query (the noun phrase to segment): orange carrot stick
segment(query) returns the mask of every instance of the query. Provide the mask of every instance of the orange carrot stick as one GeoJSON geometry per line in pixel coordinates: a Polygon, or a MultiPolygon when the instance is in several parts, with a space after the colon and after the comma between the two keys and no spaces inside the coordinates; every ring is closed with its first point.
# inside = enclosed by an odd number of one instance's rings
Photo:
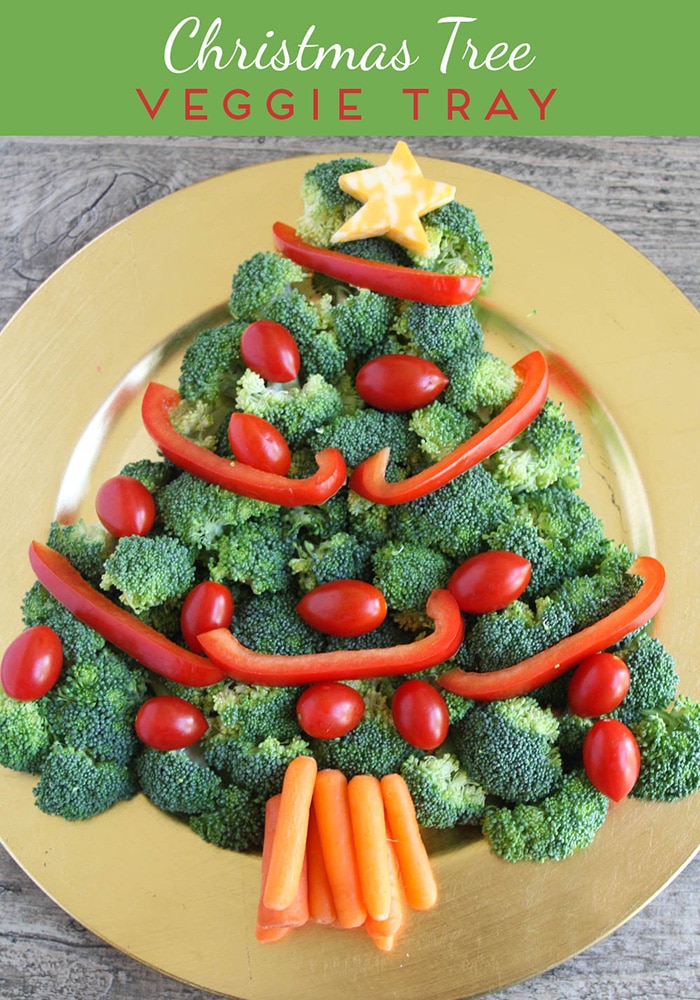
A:
{"type": "Polygon", "coordinates": [[[359,774],[350,779],[348,786],[348,795],[354,842],[363,897],[368,916],[381,922],[389,916],[391,905],[391,882],[388,853],[386,845],[387,836],[383,798],[379,780],[370,774],[359,774]]]}
{"type": "Polygon", "coordinates": [[[309,815],[317,769],[315,758],[307,756],[300,756],[293,759],[287,767],[284,778],[275,833],[273,838],[268,871],[263,894],[264,905],[268,908],[282,910],[290,906],[296,898],[306,854],[306,844],[309,815]]]}
{"type": "Polygon", "coordinates": [[[255,932],[256,940],[261,943],[274,943],[285,938],[292,928],[290,927],[262,927],[256,923],[255,932]]]}
{"type": "Polygon", "coordinates": [[[383,920],[376,920],[369,915],[364,926],[374,941],[382,940],[386,942],[391,940],[392,946],[396,936],[405,924],[407,916],[405,894],[401,880],[397,856],[393,843],[387,840],[386,845],[391,882],[391,905],[388,917],[383,920]]]}
{"type": "Polygon", "coordinates": [[[257,912],[256,935],[258,929],[288,928],[302,926],[309,918],[308,903],[308,890],[307,863],[303,864],[296,897],[289,906],[283,909],[272,909],[264,904],[264,892],[269,872],[270,860],[279,819],[281,795],[276,795],[268,800],[265,807],[265,820],[262,859],[261,892],[257,912]]]}
{"type": "Polygon", "coordinates": [[[323,856],[321,843],[315,811],[315,807],[311,808],[307,838],[308,897],[309,919],[313,922],[330,925],[336,922],[337,914],[323,856]]]}
{"type": "Polygon", "coordinates": [[[341,771],[333,769],[320,770],[316,779],[313,801],[324,861],[335,904],[338,925],[342,927],[357,927],[364,923],[367,913],[363,902],[353,838],[348,797],[347,779],[341,771]]]}
{"type": "Polygon", "coordinates": [[[409,906],[415,909],[424,910],[433,907],[437,901],[437,885],[428,854],[422,839],[413,801],[409,789],[401,775],[396,773],[387,775],[380,780],[390,834],[396,849],[403,884],[409,906]]]}

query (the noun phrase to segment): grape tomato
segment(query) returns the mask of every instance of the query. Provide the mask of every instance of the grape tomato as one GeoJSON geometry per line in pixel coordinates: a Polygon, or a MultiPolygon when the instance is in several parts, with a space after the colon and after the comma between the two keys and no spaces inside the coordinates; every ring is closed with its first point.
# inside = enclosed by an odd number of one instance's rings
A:
{"type": "Polygon", "coordinates": [[[640,750],[634,734],[625,724],[615,719],[601,719],[596,721],[586,735],[583,745],[583,762],[585,771],[592,784],[603,794],[615,801],[621,801],[633,788],[639,775],[640,767],[640,750]]]}
{"type": "Polygon", "coordinates": [[[296,710],[297,719],[302,730],[313,738],[326,739],[338,738],[353,730],[359,723],[365,711],[364,699],[357,690],[341,682],[329,681],[314,684],[303,692],[297,701],[296,710]]]}
{"type": "Polygon", "coordinates": [[[355,384],[358,393],[365,402],[377,409],[398,412],[409,411],[423,407],[437,398],[449,382],[447,376],[433,363],[421,357],[405,354],[392,354],[378,357],[367,362],[357,372],[355,384]]]}
{"type": "Polygon", "coordinates": [[[299,349],[293,336],[285,326],[272,320],[260,319],[250,324],[243,332],[240,344],[241,355],[246,366],[256,372],[267,381],[284,383],[296,379],[299,373],[300,363],[299,349]]]}
{"type": "Polygon", "coordinates": [[[489,550],[469,558],[456,569],[448,581],[447,588],[456,600],[462,611],[475,614],[482,614],[502,609],[522,594],[527,587],[531,577],[531,563],[523,557],[513,552],[502,550],[489,550]]]}
{"type": "Polygon", "coordinates": [[[598,652],[585,657],[572,673],[567,692],[569,707],[576,715],[584,717],[596,717],[610,713],[623,701],[629,689],[630,683],[630,673],[626,663],[619,657],[609,652],[598,652]]]}
{"type": "Polygon", "coordinates": [[[182,749],[195,743],[206,733],[208,726],[206,718],[199,708],[182,698],[170,695],[159,695],[144,702],[138,710],[135,721],[136,734],[143,743],[152,748],[164,751],[182,749]]]}
{"type": "Polygon", "coordinates": [[[376,587],[362,580],[350,579],[341,579],[321,584],[306,593],[297,604],[297,611],[306,623],[326,634],[346,637],[362,635],[373,630],[383,622],[387,613],[386,601],[381,591],[376,587]]]}
{"type": "Polygon", "coordinates": [[[232,620],[234,607],[232,594],[226,586],[215,581],[207,580],[196,585],[187,595],[182,606],[180,618],[181,630],[186,643],[193,652],[202,653],[203,649],[197,638],[198,635],[221,627],[228,628],[232,620]]]}
{"type": "Polygon", "coordinates": [[[144,484],[131,476],[119,475],[106,480],[100,487],[96,495],[95,506],[98,517],[105,528],[117,538],[132,535],[146,535],[152,529],[156,515],[156,508],[153,496],[144,484]]]}
{"type": "Polygon", "coordinates": [[[63,666],[63,650],[61,641],[57,633],[47,625],[36,625],[20,633],[10,644],[4,653],[0,667],[0,681],[6,694],[15,699],[25,701],[37,700],[53,688],[59,677],[63,666]]]}
{"type": "Polygon", "coordinates": [[[440,692],[427,681],[420,679],[414,679],[403,682],[394,692],[391,703],[392,717],[399,733],[409,744],[426,751],[434,750],[443,743],[447,736],[449,725],[449,714],[444,698],[440,692]]]}
{"type": "Polygon", "coordinates": [[[259,416],[244,412],[234,412],[230,418],[228,428],[228,438],[234,457],[239,461],[256,469],[281,475],[286,475],[290,468],[292,459],[290,450],[283,436],[277,428],[269,422],[259,416]]]}

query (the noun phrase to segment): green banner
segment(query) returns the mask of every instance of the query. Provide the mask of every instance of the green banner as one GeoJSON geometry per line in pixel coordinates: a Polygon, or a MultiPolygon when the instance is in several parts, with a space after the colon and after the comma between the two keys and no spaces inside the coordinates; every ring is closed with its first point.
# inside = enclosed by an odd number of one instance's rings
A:
{"type": "Polygon", "coordinates": [[[3,135],[44,135],[492,135],[698,134],[697,6],[672,1],[649,13],[637,7],[600,0],[575,5],[558,2],[527,4],[519,0],[440,0],[435,4],[401,7],[360,0],[320,7],[274,1],[243,5],[194,0],[150,4],[128,0],[110,6],[69,0],[36,11],[34,6],[16,4],[3,16],[2,113],[3,135]]]}

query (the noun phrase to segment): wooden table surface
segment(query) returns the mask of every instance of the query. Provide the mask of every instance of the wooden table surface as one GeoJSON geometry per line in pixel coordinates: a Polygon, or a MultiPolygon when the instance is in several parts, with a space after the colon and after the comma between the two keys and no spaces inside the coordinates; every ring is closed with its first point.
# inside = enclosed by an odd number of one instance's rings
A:
{"type": "MultiPolygon", "coordinates": [[[[327,151],[391,150],[394,139],[359,137],[349,138],[89,138],[37,137],[0,140],[0,328],[23,302],[61,263],[108,227],[151,202],[201,179],[270,159],[327,151]]],[[[700,137],[640,137],[458,138],[410,138],[414,153],[464,162],[526,182],[575,206],[616,232],[656,264],[696,306],[700,306],[700,137]]],[[[211,995],[168,978],[132,960],[88,932],[44,895],[5,852],[0,849],[0,997],[4,1000],[61,1000],[207,1000],[211,995]]],[[[696,857],[661,894],[625,925],[578,956],[530,980],[491,994],[491,1000],[551,1000],[602,997],[618,1000],[699,1000],[700,988],[700,860],[696,857]]]]}

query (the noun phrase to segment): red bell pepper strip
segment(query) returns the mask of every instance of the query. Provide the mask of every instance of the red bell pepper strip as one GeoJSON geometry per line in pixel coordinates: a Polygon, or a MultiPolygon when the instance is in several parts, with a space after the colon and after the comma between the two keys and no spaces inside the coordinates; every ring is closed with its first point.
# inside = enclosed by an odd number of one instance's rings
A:
{"type": "Polygon", "coordinates": [[[647,623],[659,610],[663,602],[665,591],[665,571],[663,565],[653,557],[643,556],[636,559],[628,572],[643,578],[643,583],[635,595],[621,607],[593,624],[563,639],[552,646],[510,667],[488,672],[475,672],[454,668],[441,675],[437,681],[445,690],[479,701],[500,700],[527,694],[544,684],[553,680],[591,654],[604,650],[647,623]]]}
{"type": "Polygon", "coordinates": [[[172,426],[170,415],[180,402],[180,396],[176,391],[152,381],[147,387],[142,402],[142,416],[145,427],[163,455],[176,466],[208,482],[244,496],[288,507],[310,504],[320,504],[332,496],[344,485],[347,475],[346,465],[341,452],[334,448],[325,449],[316,454],[318,471],[306,479],[296,479],[257,469],[251,466],[219,456],[181,434],[172,426]]]}
{"type": "Polygon", "coordinates": [[[388,296],[437,305],[456,305],[470,302],[477,294],[482,284],[481,275],[451,275],[361,258],[338,251],[309,244],[302,240],[291,226],[277,221],[273,226],[273,241],[277,250],[299,265],[360,287],[366,288],[388,296]]]}
{"type": "Polygon", "coordinates": [[[518,394],[500,413],[473,435],[443,458],[416,474],[396,482],[387,482],[385,476],[390,451],[388,447],[370,456],[355,467],[349,479],[349,488],[359,495],[376,503],[399,504],[427,495],[481,462],[515,437],[531,423],[540,412],[546,401],[549,383],[547,361],[541,352],[533,351],[514,364],[513,369],[523,381],[518,394]]]}
{"type": "Polygon", "coordinates": [[[455,653],[463,638],[464,622],[456,601],[446,589],[432,590],[426,605],[426,612],[434,622],[434,630],[426,636],[411,643],[365,650],[338,650],[316,653],[288,655],[260,653],[245,647],[228,629],[220,628],[199,635],[198,639],[210,659],[233,679],[246,683],[279,686],[306,684],[321,681],[358,679],[412,673],[443,663],[455,653]]]}
{"type": "Polygon", "coordinates": [[[226,676],[207,659],[179,646],[123,608],[118,606],[88,583],[66,558],[43,543],[32,541],[29,551],[29,560],[39,582],[66,608],[80,621],[94,629],[108,641],[159,675],[186,686],[201,687],[213,685],[226,676]]]}

